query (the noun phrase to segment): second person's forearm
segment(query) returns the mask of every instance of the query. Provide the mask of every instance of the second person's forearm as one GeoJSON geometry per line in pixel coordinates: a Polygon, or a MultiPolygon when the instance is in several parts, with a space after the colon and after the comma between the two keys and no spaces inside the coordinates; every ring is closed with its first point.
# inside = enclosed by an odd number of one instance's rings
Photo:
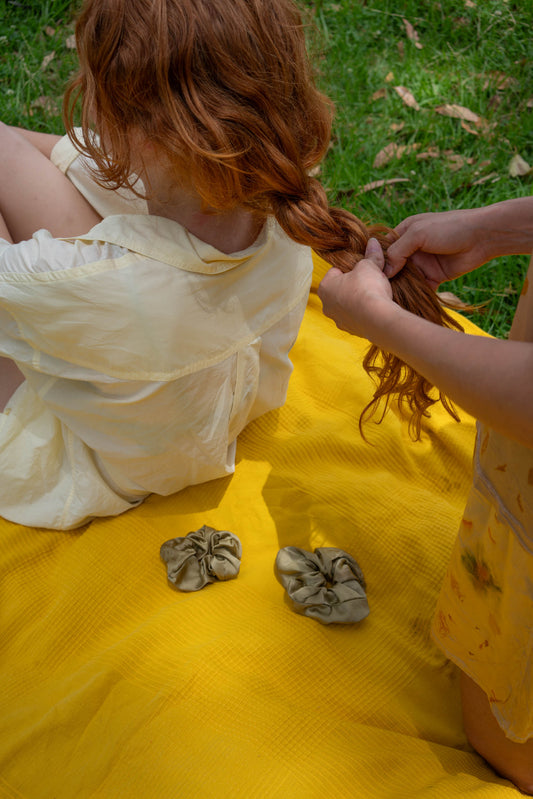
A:
{"type": "Polygon", "coordinates": [[[533,448],[533,344],[464,334],[458,331],[440,327],[409,313],[396,305],[386,302],[374,314],[375,321],[369,324],[368,334],[372,341],[385,350],[393,353],[407,363],[466,411],[500,432],[533,448]]]}
{"type": "Polygon", "coordinates": [[[503,201],[478,210],[479,218],[483,220],[483,224],[480,230],[480,235],[486,236],[486,247],[492,258],[504,255],[521,254],[528,254],[533,252],[533,196],[503,201]]]}

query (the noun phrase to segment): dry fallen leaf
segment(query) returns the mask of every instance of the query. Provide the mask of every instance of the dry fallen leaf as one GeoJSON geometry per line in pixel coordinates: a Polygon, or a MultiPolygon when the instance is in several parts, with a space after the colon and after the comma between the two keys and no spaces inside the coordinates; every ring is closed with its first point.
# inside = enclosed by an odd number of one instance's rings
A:
{"type": "Polygon", "coordinates": [[[483,90],[487,90],[490,86],[494,86],[499,91],[503,91],[508,88],[517,84],[518,82],[516,78],[510,76],[500,71],[494,70],[485,75],[482,74],[477,77],[486,77],[483,86],[483,90]]]}
{"type": "Polygon", "coordinates": [[[65,45],[67,49],[76,49],[76,43],[75,34],[71,34],[73,35],[68,36],[65,41],[65,45]]]}
{"type": "Polygon", "coordinates": [[[385,78],[385,82],[390,83],[394,80],[394,74],[393,72],[389,72],[386,76],[385,78]]]}
{"type": "Polygon", "coordinates": [[[394,158],[398,159],[402,157],[402,155],[412,153],[421,146],[417,142],[409,145],[399,145],[394,142],[391,142],[382,149],[376,156],[373,163],[373,168],[378,168],[384,165],[394,158]]]}
{"type": "Polygon", "coordinates": [[[471,0],[465,0],[465,7],[470,8],[476,8],[476,3],[471,0]]]}
{"type": "Polygon", "coordinates": [[[476,129],[469,125],[463,120],[461,122],[461,127],[469,133],[478,136],[480,131],[476,129]]]}
{"type": "Polygon", "coordinates": [[[48,36],[52,37],[55,33],[55,29],[54,28],[50,26],[46,26],[44,29],[44,33],[48,36]]]}
{"type": "Polygon", "coordinates": [[[393,158],[397,155],[398,145],[392,142],[387,145],[379,151],[374,160],[373,164],[373,168],[378,168],[389,162],[393,158]]]}
{"type": "Polygon", "coordinates": [[[440,151],[438,147],[434,146],[435,147],[430,147],[425,151],[416,155],[416,160],[426,160],[430,158],[434,158],[440,156],[440,151]]]}
{"type": "Polygon", "coordinates": [[[403,122],[396,123],[396,122],[391,123],[390,128],[390,130],[394,132],[398,132],[402,130],[405,126],[405,122],[401,121],[403,122]]]}
{"type": "Polygon", "coordinates": [[[508,170],[511,177],[516,177],[523,176],[528,174],[532,171],[530,165],[517,153],[510,161],[508,170]]]}
{"type": "Polygon", "coordinates": [[[388,185],[404,182],[409,182],[409,179],[405,178],[394,178],[390,179],[386,179],[374,181],[370,183],[366,184],[361,188],[360,193],[368,192],[382,187],[388,185]]]}
{"type": "Polygon", "coordinates": [[[533,108],[533,97],[528,100],[526,105],[528,109],[529,108],[533,108]]]}
{"type": "Polygon", "coordinates": [[[28,112],[31,117],[37,109],[42,109],[46,114],[55,115],[59,114],[59,106],[55,99],[51,97],[43,95],[35,99],[31,104],[28,112]]]}
{"type": "Polygon", "coordinates": [[[500,177],[497,172],[492,172],[487,175],[473,182],[471,185],[480,185],[489,181],[494,182],[499,181],[500,177]]]}
{"type": "Polygon", "coordinates": [[[437,295],[440,300],[448,306],[459,310],[463,310],[470,307],[468,303],[466,303],[458,297],[453,293],[449,291],[443,291],[441,292],[437,292],[437,295]]]}
{"type": "Polygon", "coordinates": [[[55,55],[55,51],[52,51],[52,52],[48,54],[44,57],[40,66],[41,71],[44,71],[50,62],[54,59],[55,55]]]}
{"type": "Polygon", "coordinates": [[[395,86],[394,88],[403,101],[406,105],[415,109],[419,111],[420,107],[411,91],[405,87],[401,86],[395,86]]]}
{"type": "Polygon", "coordinates": [[[407,37],[412,41],[417,49],[423,49],[423,45],[419,42],[419,35],[413,26],[407,19],[403,18],[402,21],[405,25],[407,37]]]}
{"type": "Polygon", "coordinates": [[[467,159],[463,156],[459,154],[451,153],[446,155],[448,166],[452,171],[456,171],[462,168],[466,164],[469,159],[467,159]]]}
{"type": "Polygon", "coordinates": [[[444,104],[446,105],[439,106],[435,108],[435,112],[448,117],[456,118],[476,123],[480,120],[479,115],[467,108],[456,104],[444,104]]]}
{"type": "Polygon", "coordinates": [[[371,100],[374,101],[385,98],[387,93],[387,91],[385,87],[383,87],[378,90],[372,95],[371,100]]]}

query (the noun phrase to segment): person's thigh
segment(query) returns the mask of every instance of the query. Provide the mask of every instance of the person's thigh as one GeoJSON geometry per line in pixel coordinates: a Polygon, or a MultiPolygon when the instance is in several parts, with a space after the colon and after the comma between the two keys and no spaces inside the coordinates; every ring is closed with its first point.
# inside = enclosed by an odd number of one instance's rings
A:
{"type": "Polygon", "coordinates": [[[52,140],[39,140],[44,152],[24,135],[15,129],[0,122],[0,212],[14,242],[29,239],[36,230],[47,229],[56,237],[68,237],[84,234],[102,219],[68,179],[49,159],[45,153],[49,146],[50,152],[53,145],[52,140]]]}

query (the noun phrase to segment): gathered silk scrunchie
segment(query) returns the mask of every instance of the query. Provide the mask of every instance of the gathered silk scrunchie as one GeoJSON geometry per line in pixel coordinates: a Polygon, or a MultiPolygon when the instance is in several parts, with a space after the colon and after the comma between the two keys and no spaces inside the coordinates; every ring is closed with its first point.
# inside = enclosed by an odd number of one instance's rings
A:
{"type": "Polygon", "coordinates": [[[337,623],[347,624],[361,621],[370,613],[365,591],[366,583],[361,569],[352,556],[342,550],[332,547],[316,548],[313,553],[294,547],[285,547],[278,552],[275,564],[276,577],[286,590],[295,611],[315,619],[324,624],[337,623]]]}
{"type": "Polygon", "coordinates": [[[198,531],[190,532],[187,536],[169,540],[162,545],[160,551],[161,558],[167,563],[168,580],[181,590],[188,592],[199,590],[211,582],[229,580],[238,576],[242,551],[241,543],[237,536],[228,531],[218,531],[204,524],[198,531]]]}

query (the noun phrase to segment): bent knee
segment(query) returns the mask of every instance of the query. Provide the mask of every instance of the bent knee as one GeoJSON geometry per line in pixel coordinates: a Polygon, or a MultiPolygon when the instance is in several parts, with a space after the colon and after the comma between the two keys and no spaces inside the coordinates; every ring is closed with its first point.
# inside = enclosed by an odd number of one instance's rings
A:
{"type": "Polygon", "coordinates": [[[470,731],[467,735],[468,740],[473,749],[502,777],[512,782],[523,794],[533,796],[533,757],[530,740],[527,745],[513,743],[507,739],[502,747],[493,744],[482,735],[478,736],[470,731]]]}
{"type": "Polygon", "coordinates": [[[525,795],[533,796],[533,772],[531,769],[528,773],[524,774],[521,773],[505,775],[504,776],[508,779],[525,795]]]}

